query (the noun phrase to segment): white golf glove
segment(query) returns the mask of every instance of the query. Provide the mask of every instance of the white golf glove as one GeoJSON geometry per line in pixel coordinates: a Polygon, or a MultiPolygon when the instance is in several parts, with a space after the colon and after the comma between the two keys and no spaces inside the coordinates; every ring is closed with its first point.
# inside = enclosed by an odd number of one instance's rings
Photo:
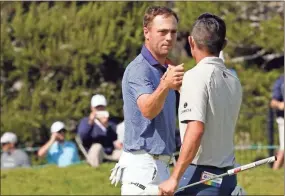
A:
{"type": "Polygon", "coordinates": [[[241,186],[237,185],[234,190],[231,194],[231,196],[242,196],[246,195],[246,192],[245,191],[241,186]]]}
{"type": "Polygon", "coordinates": [[[111,182],[111,184],[115,184],[115,186],[121,181],[122,171],[122,169],[125,167],[123,167],[117,163],[113,169],[110,171],[112,171],[111,174],[110,178],[109,178],[111,182]]]}

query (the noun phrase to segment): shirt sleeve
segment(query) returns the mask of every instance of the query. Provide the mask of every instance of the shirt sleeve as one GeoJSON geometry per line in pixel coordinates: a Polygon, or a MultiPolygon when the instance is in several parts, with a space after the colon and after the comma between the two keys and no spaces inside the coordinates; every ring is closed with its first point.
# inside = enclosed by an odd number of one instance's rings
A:
{"type": "Polygon", "coordinates": [[[278,80],[277,79],[275,83],[274,83],[272,95],[272,99],[278,100],[279,101],[283,101],[283,98],[281,90],[282,82],[280,78],[278,80]]]}
{"type": "Polygon", "coordinates": [[[139,96],[143,95],[144,94],[149,94],[153,93],[155,88],[154,87],[153,83],[151,80],[154,76],[149,67],[148,67],[144,64],[138,64],[130,69],[128,75],[128,82],[130,89],[131,92],[134,96],[135,100],[137,100],[139,96]]]}
{"type": "Polygon", "coordinates": [[[190,73],[186,73],[183,79],[180,96],[179,118],[179,119],[181,123],[185,123],[188,121],[200,121],[204,123],[205,123],[206,117],[206,111],[208,102],[208,98],[207,83],[205,79],[200,77],[199,79],[199,74],[198,74],[194,72],[188,72],[190,73]]]}

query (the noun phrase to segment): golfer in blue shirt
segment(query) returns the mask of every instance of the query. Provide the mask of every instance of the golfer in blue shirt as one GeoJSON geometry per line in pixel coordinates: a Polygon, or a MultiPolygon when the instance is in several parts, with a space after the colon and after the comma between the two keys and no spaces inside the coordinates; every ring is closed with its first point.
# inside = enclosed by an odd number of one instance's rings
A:
{"type": "Polygon", "coordinates": [[[157,185],[169,177],[169,170],[168,166],[175,149],[175,139],[176,103],[175,90],[179,90],[182,80],[184,72],[183,65],[174,66],[169,64],[167,58],[170,51],[176,43],[178,18],[175,12],[166,7],[156,6],[148,8],[144,16],[143,28],[145,41],[140,54],[128,65],[124,73],[122,84],[122,88],[124,107],[125,132],[124,137],[123,152],[111,175],[112,182],[122,181],[121,195],[135,195],[151,193],[149,187],[156,187],[158,193],[157,185]]]}

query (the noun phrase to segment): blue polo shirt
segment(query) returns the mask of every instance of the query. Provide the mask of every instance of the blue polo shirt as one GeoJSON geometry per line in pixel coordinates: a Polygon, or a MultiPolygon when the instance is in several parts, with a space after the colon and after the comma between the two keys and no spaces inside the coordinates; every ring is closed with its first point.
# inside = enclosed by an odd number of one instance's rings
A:
{"type": "Polygon", "coordinates": [[[49,149],[47,155],[47,160],[49,164],[55,164],[60,167],[64,167],[67,166],[80,162],[80,161],[77,148],[75,144],[76,143],[74,143],[70,141],[65,141],[62,143],[60,143],[56,141],[56,142],[53,143],[49,149]]]}
{"type": "Polygon", "coordinates": [[[160,65],[157,60],[153,57],[148,49],[143,45],[141,52],[127,67],[124,73],[122,84],[122,90],[124,105],[125,132],[124,137],[124,150],[128,152],[139,150],[144,150],[151,154],[155,154],[172,155],[175,150],[175,142],[176,102],[175,90],[169,90],[163,109],[154,119],[150,120],[143,116],[137,104],[137,100],[140,95],[147,94],[152,94],[158,86],[162,76],[166,70],[165,66],[160,65]]]}

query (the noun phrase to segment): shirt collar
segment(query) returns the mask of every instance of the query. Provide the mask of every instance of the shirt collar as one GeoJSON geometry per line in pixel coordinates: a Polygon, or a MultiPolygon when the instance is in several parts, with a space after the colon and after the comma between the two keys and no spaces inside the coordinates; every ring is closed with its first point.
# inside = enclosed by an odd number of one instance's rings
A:
{"type": "Polygon", "coordinates": [[[106,127],[97,119],[95,119],[95,123],[105,132],[107,131],[106,127]]]}
{"type": "Polygon", "coordinates": [[[164,66],[159,63],[152,55],[150,51],[147,49],[145,45],[143,45],[141,52],[142,56],[146,59],[151,66],[157,67],[161,69],[162,69],[163,72],[165,72],[168,66],[167,64],[167,60],[164,66]]]}
{"type": "Polygon", "coordinates": [[[65,146],[66,142],[66,141],[61,142],[57,141],[54,142],[55,147],[58,147],[65,146]]]}
{"type": "Polygon", "coordinates": [[[196,66],[198,66],[204,64],[210,64],[220,67],[224,69],[226,69],[226,67],[222,59],[218,57],[206,57],[202,59],[196,66]]]}

